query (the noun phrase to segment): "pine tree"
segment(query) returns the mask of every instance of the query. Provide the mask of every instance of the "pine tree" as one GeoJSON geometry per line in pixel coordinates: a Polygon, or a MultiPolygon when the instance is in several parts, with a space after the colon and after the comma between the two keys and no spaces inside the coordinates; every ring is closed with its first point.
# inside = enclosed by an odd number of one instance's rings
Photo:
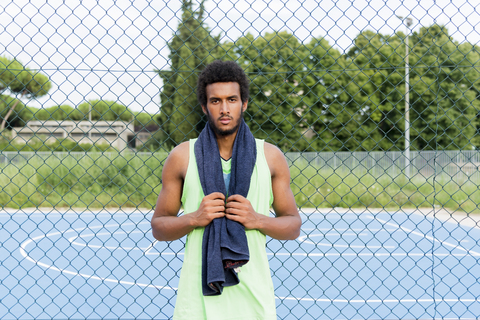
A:
{"type": "Polygon", "coordinates": [[[12,115],[17,116],[22,110],[15,110],[18,105],[21,105],[21,100],[26,97],[33,99],[46,95],[51,88],[52,85],[48,77],[38,71],[29,69],[16,60],[11,60],[5,57],[0,57],[0,92],[8,91],[17,98],[11,102],[13,103],[6,103],[6,100],[2,98],[2,103],[7,106],[4,110],[0,110],[0,132],[4,130],[7,123],[12,115]]]}
{"type": "Polygon", "coordinates": [[[162,133],[158,136],[164,136],[166,147],[170,148],[188,139],[197,137],[199,132],[203,129],[205,122],[204,116],[196,96],[196,85],[199,73],[208,64],[214,60],[219,49],[219,37],[212,37],[204,21],[204,2],[202,1],[197,11],[194,11],[192,0],[184,0],[182,7],[183,12],[182,19],[174,36],[168,45],[171,52],[169,56],[171,69],[158,71],[163,83],[161,95],[161,112],[157,120],[160,124],[162,133]]]}

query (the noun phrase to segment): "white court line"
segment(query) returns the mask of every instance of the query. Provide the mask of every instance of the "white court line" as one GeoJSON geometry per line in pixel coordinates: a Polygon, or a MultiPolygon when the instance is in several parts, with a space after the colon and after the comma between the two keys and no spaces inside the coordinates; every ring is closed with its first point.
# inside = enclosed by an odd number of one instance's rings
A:
{"type": "MultiPolygon", "coordinates": [[[[77,246],[99,249],[117,250],[128,251],[139,250],[145,252],[146,255],[160,255],[160,253],[152,253],[153,247],[158,241],[154,242],[145,248],[139,247],[126,247],[98,245],[76,242],[75,239],[80,238],[84,238],[98,236],[108,236],[114,234],[125,234],[128,232],[123,230],[110,233],[108,232],[87,234],[74,236],[68,239],[68,241],[77,246]]],[[[320,243],[315,243],[312,241],[306,240],[306,238],[321,236],[367,236],[367,233],[341,233],[330,230],[327,234],[317,234],[299,237],[297,241],[314,245],[319,246],[362,249],[367,248],[377,249],[381,248],[390,249],[397,248],[393,246],[381,246],[369,245],[365,246],[355,245],[330,244],[320,243]]],[[[142,233],[144,232],[138,231],[131,231],[127,233],[142,233]]]]}
{"type": "MultiPolygon", "coordinates": [[[[355,248],[360,249],[369,248],[380,249],[378,248],[392,249],[397,248],[394,246],[387,246],[379,245],[381,246],[371,245],[348,245],[324,243],[316,243],[312,241],[306,240],[307,238],[316,237],[321,237],[326,235],[324,234],[315,234],[311,235],[307,235],[296,238],[298,242],[311,244],[315,246],[337,247],[342,248],[355,248]]],[[[338,236],[342,236],[345,234],[336,233],[332,231],[333,232],[329,232],[338,236]]],[[[362,234],[350,234],[352,235],[356,235],[360,236],[362,234]]],[[[347,235],[351,235],[349,234],[347,233],[347,235]]]]}
{"type": "Polygon", "coordinates": [[[453,244],[446,241],[443,241],[427,235],[401,226],[394,223],[389,222],[385,220],[379,219],[378,217],[374,217],[370,215],[366,215],[367,218],[374,219],[380,222],[397,228],[403,230],[405,233],[410,234],[408,233],[413,234],[423,238],[425,238],[433,242],[437,242],[443,245],[454,248],[454,249],[458,249],[467,253],[473,256],[480,256],[480,253],[476,252],[477,251],[469,250],[464,248],[459,245],[453,244]]]}
{"type": "Polygon", "coordinates": [[[433,253],[435,254],[429,253],[267,253],[267,255],[272,256],[287,256],[318,257],[341,256],[354,256],[358,257],[363,256],[374,257],[372,256],[379,257],[385,257],[383,256],[392,257],[404,257],[408,256],[415,257],[429,257],[433,256],[437,257],[448,257],[452,256],[459,257],[471,256],[470,254],[466,253],[453,254],[447,253],[433,253]]]}
{"type": "MultiPolygon", "coordinates": [[[[467,250],[463,250],[467,253],[462,254],[440,253],[362,253],[295,253],[266,253],[270,256],[291,256],[314,257],[350,256],[384,257],[386,256],[397,257],[404,257],[408,256],[415,257],[430,257],[432,256],[445,257],[449,256],[462,257],[470,255],[467,250]]],[[[148,247],[118,247],[88,244],[76,242],[74,239],[88,237],[117,234],[124,234],[128,231],[117,231],[112,233],[106,232],[94,234],[95,233],[74,236],[67,239],[73,244],[73,245],[92,248],[114,250],[130,251],[135,250],[144,251],[146,255],[169,256],[180,255],[184,255],[183,252],[152,252],[157,241],[152,242],[148,247]]],[[[397,247],[391,246],[356,246],[350,245],[328,244],[317,243],[303,240],[308,236],[302,236],[297,239],[298,241],[309,244],[329,247],[350,248],[358,248],[363,249],[367,247],[376,249],[380,248],[391,249],[397,247]]],[[[98,229],[104,227],[118,227],[120,224],[113,224],[109,225],[92,227],[89,229],[98,229]]],[[[80,229],[74,229],[68,232],[80,231],[89,228],[87,227],[80,229]]],[[[140,231],[133,231],[129,233],[143,233],[140,231]]],[[[127,223],[123,225],[134,225],[134,223],[127,223]]],[[[309,235],[309,237],[316,236],[323,236],[319,234],[320,235],[309,235]]],[[[50,234],[46,236],[54,236],[50,234]]],[[[145,224],[148,222],[142,222],[145,224]]]]}
{"type": "MultiPolygon", "coordinates": [[[[81,273],[59,268],[39,261],[32,258],[26,253],[26,246],[43,238],[56,236],[74,232],[79,233],[86,229],[94,229],[118,227],[121,224],[110,224],[97,226],[72,229],[61,232],[56,232],[35,237],[22,243],[19,250],[23,257],[27,260],[46,269],[53,270],[65,274],[82,277],[88,280],[95,280],[126,285],[154,288],[159,290],[163,289],[170,290],[177,290],[177,288],[166,286],[161,286],[121,280],[109,278],[104,278],[88,274],[81,273]]],[[[457,302],[479,302],[479,299],[398,299],[366,299],[368,300],[356,299],[351,300],[345,299],[318,299],[310,298],[280,297],[275,297],[280,300],[301,301],[339,303],[361,303],[365,304],[372,303],[406,303],[457,302]]],[[[292,253],[267,253],[267,255],[304,256],[319,256],[346,255],[357,256],[361,255],[380,256],[422,256],[433,255],[429,253],[368,253],[292,253]]],[[[458,246],[444,242],[406,228],[378,219],[379,221],[403,230],[403,231],[421,236],[457,248],[462,249],[466,252],[462,256],[471,254],[480,255],[474,251],[467,250],[458,246]]],[[[85,236],[91,236],[95,234],[89,234],[87,235],[78,235],[67,239],[71,240],[85,236]]],[[[167,252],[163,252],[158,254],[173,255],[183,254],[184,253],[167,252]]],[[[434,255],[457,256],[461,256],[458,254],[434,254],[434,255]]],[[[155,242],[146,248],[147,252],[153,249],[155,242]]],[[[105,235],[114,234],[116,233],[102,233],[96,235],[105,235]]],[[[135,223],[125,223],[124,225],[135,225],[135,223]]],[[[98,246],[102,248],[109,248],[102,246],[98,246]]]]}
{"type": "Polygon", "coordinates": [[[333,226],[330,228],[303,228],[300,230],[305,231],[319,231],[328,232],[334,230],[339,232],[346,231],[360,232],[364,232],[367,230],[372,233],[375,232],[393,232],[397,230],[398,229],[386,229],[380,228],[376,229],[366,228],[337,228],[333,226]]]}
{"type": "MultiPolygon", "coordinates": [[[[311,236],[318,236],[316,235],[322,236],[320,235],[327,236],[338,236],[336,237],[345,236],[366,236],[369,234],[365,232],[365,230],[359,233],[351,232],[345,232],[341,233],[333,229],[326,232],[327,233],[318,234],[314,234],[311,236]]],[[[348,231],[350,231],[349,229],[348,231]]]]}
{"type": "Polygon", "coordinates": [[[394,303],[398,304],[409,303],[420,303],[443,302],[453,303],[460,302],[480,302],[480,298],[470,299],[445,299],[441,298],[431,299],[369,299],[365,300],[361,299],[354,299],[350,300],[346,299],[329,299],[323,298],[319,299],[315,298],[306,298],[284,297],[277,297],[275,298],[282,300],[299,301],[303,301],[337,303],[360,303],[364,304],[375,303],[394,303]]]}
{"type": "MultiPolygon", "coordinates": [[[[107,282],[125,285],[153,288],[160,290],[162,289],[171,290],[176,290],[178,289],[170,286],[161,286],[121,280],[116,279],[99,277],[94,275],[76,272],[65,269],[60,268],[41,262],[30,257],[26,252],[26,248],[30,243],[35,242],[43,238],[51,237],[60,235],[72,232],[80,232],[86,229],[98,229],[102,228],[115,227],[119,226],[119,224],[112,224],[110,225],[104,225],[91,227],[87,227],[67,230],[63,232],[56,232],[35,237],[26,241],[22,243],[19,250],[22,256],[27,260],[39,266],[49,270],[53,270],[65,274],[82,277],[88,280],[97,280],[103,282],[107,282]]],[[[133,225],[135,223],[129,223],[133,225]]]]}
{"type": "Polygon", "coordinates": [[[157,242],[158,244],[158,240],[156,240],[152,242],[149,247],[147,247],[145,251],[145,255],[147,255],[151,254],[150,251],[153,250],[154,247],[157,242]]]}
{"type": "MultiPolygon", "coordinates": [[[[62,232],[57,232],[39,236],[28,240],[22,243],[20,247],[20,252],[24,258],[33,263],[47,269],[57,271],[63,274],[65,274],[82,277],[88,280],[97,280],[103,282],[107,282],[125,285],[144,287],[154,288],[159,290],[163,289],[170,290],[177,290],[177,288],[166,286],[153,285],[108,278],[104,278],[92,275],[66,270],[49,265],[33,259],[26,253],[25,249],[30,243],[35,242],[43,238],[65,234],[71,232],[77,232],[86,229],[87,227],[80,229],[73,229],[62,232]]],[[[282,297],[276,296],[276,299],[289,301],[314,302],[341,303],[355,304],[360,303],[364,304],[383,303],[420,303],[443,302],[448,302],[452,303],[461,302],[479,302],[479,299],[383,299],[367,299],[369,300],[355,299],[351,300],[345,299],[322,299],[308,298],[286,297],[282,297]]],[[[97,227],[90,227],[89,229],[97,229],[108,226],[99,226],[97,227]]],[[[109,226],[119,226],[117,224],[109,226]]]]}
{"type": "MultiPolygon", "coordinates": [[[[430,256],[447,257],[452,256],[456,257],[460,257],[471,256],[467,253],[452,254],[448,253],[434,253],[436,254],[428,253],[290,253],[286,252],[276,253],[267,252],[267,256],[274,256],[313,257],[325,257],[336,256],[334,257],[343,256],[353,256],[358,257],[362,256],[375,257],[404,257],[408,256],[415,257],[432,257],[430,256]]],[[[184,252],[153,252],[148,255],[169,256],[184,255],[184,252]]]]}
{"type": "MultiPolygon", "coordinates": [[[[128,251],[137,250],[144,251],[146,255],[160,255],[160,253],[151,252],[158,241],[155,241],[147,247],[126,247],[97,245],[82,243],[74,241],[76,239],[97,236],[108,236],[114,234],[125,234],[128,232],[123,230],[111,233],[107,232],[99,233],[94,233],[74,236],[68,239],[68,241],[77,246],[100,249],[117,250],[128,251]]],[[[348,248],[355,248],[360,249],[365,248],[380,249],[378,248],[390,249],[397,248],[394,246],[375,246],[369,245],[363,246],[351,245],[333,244],[317,243],[305,239],[312,237],[329,236],[366,236],[367,234],[344,233],[334,232],[329,229],[327,234],[317,234],[302,236],[297,239],[297,241],[318,246],[348,248]]],[[[401,253],[381,254],[376,253],[374,256],[383,256],[387,255],[396,256],[433,256],[430,254],[425,254],[421,253],[417,254],[407,254],[401,253]]],[[[362,256],[372,256],[370,253],[350,254],[341,253],[340,255],[345,256],[353,255],[362,256]]],[[[450,255],[455,256],[465,256],[469,254],[434,254],[434,256],[446,256],[450,255]]],[[[310,256],[326,256],[337,255],[329,253],[327,254],[320,253],[318,254],[307,254],[310,256]]],[[[410,233],[424,236],[422,234],[403,227],[400,228],[411,232],[410,233]]],[[[455,245],[435,239],[437,241],[447,245],[455,247],[455,245]]],[[[127,233],[145,233],[141,231],[131,231],[127,233]]],[[[397,226],[397,229],[393,229],[390,231],[395,231],[401,226],[397,226]]],[[[464,240],[460,242],[468,242],[468,240],[464,240]]],[[[479,254],[474,251],[470,251],[475,254],[479,254]]],[[[387,221],[378,220],[384,223],[387,221]]],[[[133,223],[128,223],[126,224],[133,225],[133,223]]],[[[343,229],[347,231],[352,229],[343,229]]],[[[434,239],[431,236],[429,240],[434,239]]],[[[468,252],[467,250],[463,249],[463,251],[468,252]]],[[[358,231],[365,231],[363,229],[358,231]]],[[[390,223],[386,224],[395,225],[390,223]]],[[[462,247],[456,246],[456,247],[460,248],[462,247]]]]}
{"type": "Polygon", "coordinates": [[[74,241],[74,240],[78,238],[82,238],[98,236],[105,236],[119,234],[124,234],[141,233],[145,234],[145,232],[139,231],[125,231],[121,230],[123,231],[117,231],[112,233],[110,232],[94,233],[74,236],[70,238],[68,238],[68,241],[72,243],[74,245],[82,247],[86,247],[99,249],[106,248],[104,249],[115,250],[121,250],[126,251],[139,250],[144,251],[150,248],[151,246],[150,244],[149,246],[144,248],[140,247],[127,247],[111,246],[97,245],[85,243],[81,243],[74,241]]]}
{"type": "MultiPolygon", "coordinates": [[[[144,252],[144,255],[173,255],[177,253],[173,253],[175,252],[169,253],[151,252],[154,248],[155,244],[160,242],[156,240],[154,241],[146,247],[135,247],[113,246],[97,245],[86,243],[81,243],[73,240],[80,238],[99,236],[107,236],[117,234],[135,233],[139,233],[146,234],[142,231],[130,231],[130,232],[121,230],[123,231],[118,231],[111,233],[107,232],[99,233],[94,233],[74,236],[67,239],[72,245],[97,249],[106,249],[114,251],[116,250],[127,251],[134,251],[136,250],[144,252]]],[[[134,225],[133,223],[129,223],[130,225],[134,225]]],[[[183,255],[183,253],[178,253],[178,254],[183,255]]]]}

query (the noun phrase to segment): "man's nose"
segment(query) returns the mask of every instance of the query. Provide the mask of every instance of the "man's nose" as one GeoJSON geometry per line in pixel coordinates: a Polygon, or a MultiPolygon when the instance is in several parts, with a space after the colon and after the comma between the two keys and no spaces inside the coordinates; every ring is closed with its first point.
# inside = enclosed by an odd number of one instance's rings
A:
{"type": "Polygon", "coordinates": [[[228,104],[227,101],[222,101],[220,108],[221,115],[222,114],[228,114],[230,113],[230,109],[228,104]]]}

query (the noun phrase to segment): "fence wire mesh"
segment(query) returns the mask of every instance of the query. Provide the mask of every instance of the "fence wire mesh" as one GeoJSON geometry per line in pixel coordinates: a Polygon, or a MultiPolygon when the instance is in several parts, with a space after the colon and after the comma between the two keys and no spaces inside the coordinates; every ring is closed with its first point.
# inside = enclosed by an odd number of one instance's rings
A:
{"type": "Polygon", "coordinates": [[[3,0],[0,9],[0,121],[0,319],[169,319],[173,312],[185,241],[157,242],[152,237],[149,223],[161,185],[162,166],[169,152],[179,143],[198,136],[206,121],[195,95],[197,75],[209,63],[217,59],[238,61],[250,79],[250,100],[244,118],[255,136],[274,144],[285,153],[291,172],[291,186],[303,220],[301,236],[295,241],[268,240],[267,249],[274,284],[278,319],[477,319],[480,314],[480,80],[479,15],[477,3],[466,1],[280,1],[276,0],[254,1],[87,1],[3,0]]]}

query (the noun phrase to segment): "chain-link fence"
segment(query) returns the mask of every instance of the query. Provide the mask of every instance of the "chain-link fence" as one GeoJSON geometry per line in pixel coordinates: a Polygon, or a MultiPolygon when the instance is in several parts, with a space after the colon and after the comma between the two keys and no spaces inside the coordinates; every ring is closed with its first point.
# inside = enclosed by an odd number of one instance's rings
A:
{"type": "Polygon", "coordinates": [[[284,151],[291,169],[291,186],[303,220],[301,236],[295,241],[268,240],[267,249],[275,289],[278,319],[476,319],[480,314],[480,134],[480,42],[478,5],[473,2],[325,1],[73,1],[20,0],[2,2],[0,9],[0,123],[0,319],[167,319],[172,316],[185,241],[154,242],[149,223],[161,185],[162,166],[169,152],[179,143],[198,136],[206,121],[195,95],[196,79],[205,65],[217,59],[234,60],[242,66],[250,80],[250,100],[244,117],[255,137],[267,140],[284,151]]]}

